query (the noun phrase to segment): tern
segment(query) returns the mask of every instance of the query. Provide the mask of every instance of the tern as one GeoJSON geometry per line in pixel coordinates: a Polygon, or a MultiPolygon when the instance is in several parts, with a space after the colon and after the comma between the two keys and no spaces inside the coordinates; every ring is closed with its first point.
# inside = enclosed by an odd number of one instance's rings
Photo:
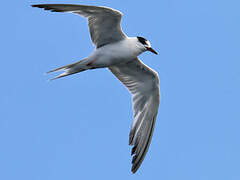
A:
{"type": "Polygon", "coordinates": [[[122,13],[119,11],[111,8],[99,6],[78,5],[70,4],[39,4],[35,5],[32,5],[32,7],[42,8],[54,12],[67,12],[77,14],[88,19],[88,24],[92,41],[96,47],[92,53],[87,57],[77,62],[57,68],[48,72],[64,71],[64,72],[52,79],[57,79],[66,76],[84,71],[99,68],[108,68],[126,87],[130,92],[132,96],[133,110],[133,121],[129,137],[129,145],[133,146],[131,153],[132,157],[132,168],[131,170],[134,174],[138,169],[144,159],[149,147],[152,137],[159,105],[160,101],[159,78],[157,73],[138,59],[138,56],[145,51],[149,51],[155,54],[158,54],[151,46],[149,41],[142,37],[129,37],[121,30],[121,23],[122,13]]]}

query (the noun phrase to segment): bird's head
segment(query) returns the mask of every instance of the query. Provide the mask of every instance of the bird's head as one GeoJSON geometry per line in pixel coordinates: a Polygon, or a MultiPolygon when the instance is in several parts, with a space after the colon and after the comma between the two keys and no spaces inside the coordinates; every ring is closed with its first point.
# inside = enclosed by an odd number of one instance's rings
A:
{"type": "Polygon", "coordinates": [[[138,35],[137,39],[138,43],[137,41],[139,47],[141,48],[143,52],[148,51],[149,51],[157,55],[158,54],[151,46],[150,42],[146,39],[142,37],[139,37],[138,35]]]}

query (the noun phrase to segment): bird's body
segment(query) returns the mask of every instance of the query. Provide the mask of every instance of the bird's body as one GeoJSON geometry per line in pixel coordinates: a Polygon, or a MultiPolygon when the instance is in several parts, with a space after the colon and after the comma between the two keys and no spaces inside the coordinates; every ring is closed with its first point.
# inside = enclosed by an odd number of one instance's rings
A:
{"type": "Polygon", "coordinates": [[[136,43],[137,39],[136,37],[128,38],[127,36],[127,38],[120,41],[114,43],[108,44],[99,48],[96,48],[93,52],[88,58],[91,66],[94,68],[100,68],[107,67],[121,63],[126,63],[130,61],[135,60],[135,56],[136,57],[142,53],[141,49],[136,48],[136,43]]]}
{"type": "Polygon", "coordinates": [[[127,88],[131,92],[132,96],[134,116],[134,119],[129,137],[129,144],[134,146],[132,150],[132,155],[134,155],[132,163],[132,172],[135,173],[141,164],[145,156],[150,144],[160,101],[159,86],[159,80],[156,72],[141,62],[137,57],[142,53],[146,51],[150,51],[156,54],[158,53],[151,48],[150,42],[141,37],[128,37],[122,32],[120,23],[122,15],[121,12],[105,7],[90,6],[82,5],[60,4],[41,4],[39,5],[33,5],[33,7],[37,7],[56,12],[71,12],[83,16],[87,18],[92,41],[96,45],[96,49],[86,58],[82,60],[53,70],[48,72],[53,72],[63,70],[63,73],[54,78],[55,79],[81,72],[86,70],[107,67],[127,88]]]}

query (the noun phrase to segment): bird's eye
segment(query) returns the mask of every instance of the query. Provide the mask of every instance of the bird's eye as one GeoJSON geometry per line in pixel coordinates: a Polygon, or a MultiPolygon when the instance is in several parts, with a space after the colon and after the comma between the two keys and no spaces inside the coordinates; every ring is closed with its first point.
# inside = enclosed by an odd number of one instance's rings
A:
{"type": "Polygon", "coordinates": [[[143,44],[144,45],[148,45],[147,40],[145,38],[141,37],[137,37],[139,42],[143,44]]]}

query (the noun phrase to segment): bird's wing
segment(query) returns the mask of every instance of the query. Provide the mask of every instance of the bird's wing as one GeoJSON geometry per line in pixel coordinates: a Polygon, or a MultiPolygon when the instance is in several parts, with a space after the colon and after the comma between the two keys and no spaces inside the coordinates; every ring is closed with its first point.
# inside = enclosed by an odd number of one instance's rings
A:
{"type": "Polygon", "coordinates": [[[36,5],[32,5],[32,7],[44,8],[45,10],[49,10],[53,12],[69,12],[77,14],[87,18],[90,32],[91,38],[93,42],[96,46],[98,48],[107,44],[110,43],[122,40],[122,39],[126,38],[126,35],[122,32],[121,25],[121,19],[122,15],[121,12],[107,7],[90,6],[84,5],[61,4],[60,4],[40,4],[36,5]]]}
{"type": "Polygon", "coordinates": [[[159,82],[158,74],[153,70],[144,64],[138,59],[134,60],[129,63],[109,67],[110,71],[125,85],[132,95],[133,110],[134,118],[131,129],[129,137],[129,144],[134,146],[132,149],[132,155],[134,155],[132,161],[132,172],[135,173],[141,164],[145,156],[151,141],[153,131],[160,101],[159,82]]]}

